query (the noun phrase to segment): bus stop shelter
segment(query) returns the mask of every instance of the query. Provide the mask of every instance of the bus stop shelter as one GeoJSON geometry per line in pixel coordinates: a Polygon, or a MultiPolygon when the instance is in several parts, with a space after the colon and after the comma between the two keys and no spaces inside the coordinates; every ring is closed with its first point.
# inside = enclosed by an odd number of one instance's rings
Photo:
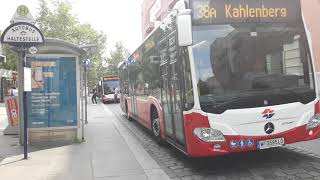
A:
{"type": "Polygon", "coordinates": [[[71,43],[62,40],[47,38],[45,44],[38,46],[36,52],[26,55],[26,63],[31,71],[31,83],[32,91],[28,94],[27,103],[28,130],[29,140],[30,143],[34,143],[46,141],[71,141],[75,142],[80,140],[83,136],[83,127],[81,123],[83,122],[81,103],[83,99],[81,93],[83,88],[81,84],[82,80],[82,60],[86,54],[84,50],[71,43]]]}

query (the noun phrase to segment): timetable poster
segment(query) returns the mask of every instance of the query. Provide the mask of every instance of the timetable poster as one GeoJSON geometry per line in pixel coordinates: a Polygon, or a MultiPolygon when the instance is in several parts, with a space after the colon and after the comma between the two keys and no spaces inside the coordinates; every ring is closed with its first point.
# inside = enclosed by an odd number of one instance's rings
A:
{"type": "Polygon", "coordinates": [[[77,126],[77,99],[76,66],[76,57],[45,58],[41,57],[32,57],[31,60],[32,91],[27,100],[28,100],[28,122],[29,128],[43,128],[66,127],[72,127],[77,126]]]}

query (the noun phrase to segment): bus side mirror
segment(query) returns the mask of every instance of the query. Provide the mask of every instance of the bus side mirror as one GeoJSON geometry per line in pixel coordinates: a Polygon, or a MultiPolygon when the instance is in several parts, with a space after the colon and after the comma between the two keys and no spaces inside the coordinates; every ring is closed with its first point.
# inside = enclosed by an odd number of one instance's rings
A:
{"type": "Polygon", "coordinates": [[[192,45],[192,27],[191,10],[189,9],[185,10],[181,10],[177,16],[177,21],[176,19],[178,34],[178,42],[179,46],[188,46],[192,45]]]}

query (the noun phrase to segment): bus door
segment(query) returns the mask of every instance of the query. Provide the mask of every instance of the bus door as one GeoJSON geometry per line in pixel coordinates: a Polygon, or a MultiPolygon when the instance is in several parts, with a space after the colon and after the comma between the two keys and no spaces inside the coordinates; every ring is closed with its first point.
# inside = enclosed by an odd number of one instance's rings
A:
{"type": "MultiPolygon", "coordinates": [[[[136,76],[134,76],[130,77],[129,75],[129,79],[132,83],[131,82],[129,86],[130,91],[129,94],[130,92],[131,102],[131,113],[132,113],[134,117],[138,116],[137,109],[137,102],[136,93],[136,89],[135,85],[136,79],[132,78],[136,76]]],[[[129,71],[131,72],[129,73],[135,74],[136,72],[136,67],[133,66],[129,71]]]]}
{"type": "Polygon", "coordinates": [[[138,117],[137,104],[137,99],[135,93],[132,97],[132,112],[134,115],[134,116],[138,117]]]}
{"type": "Polygon", "coordinates": [[[175,144],[185,147],[185,139],[183,121],[181,95],[180,87],[181,77],[181,72],[179,63],[177,59],[177,51],[175,31],[169,37],[161,41],[159,46],[161,57],[160,74],[161,72],[162,86],[161,95],[164,120],[166,135],[170,139],[168,140],[173,140],[175,144]]]}

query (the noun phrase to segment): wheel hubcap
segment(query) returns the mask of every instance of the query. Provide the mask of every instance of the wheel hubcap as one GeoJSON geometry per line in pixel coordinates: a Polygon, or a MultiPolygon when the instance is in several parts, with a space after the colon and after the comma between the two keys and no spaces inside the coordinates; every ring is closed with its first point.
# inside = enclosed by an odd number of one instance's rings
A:
{"type": "Polygon", "coordinates": [[[153,132],[155,136],[159,136],[160,132],[160,125],[158,117],[157,119],[154,119],[153,122],[153,132]]]}

